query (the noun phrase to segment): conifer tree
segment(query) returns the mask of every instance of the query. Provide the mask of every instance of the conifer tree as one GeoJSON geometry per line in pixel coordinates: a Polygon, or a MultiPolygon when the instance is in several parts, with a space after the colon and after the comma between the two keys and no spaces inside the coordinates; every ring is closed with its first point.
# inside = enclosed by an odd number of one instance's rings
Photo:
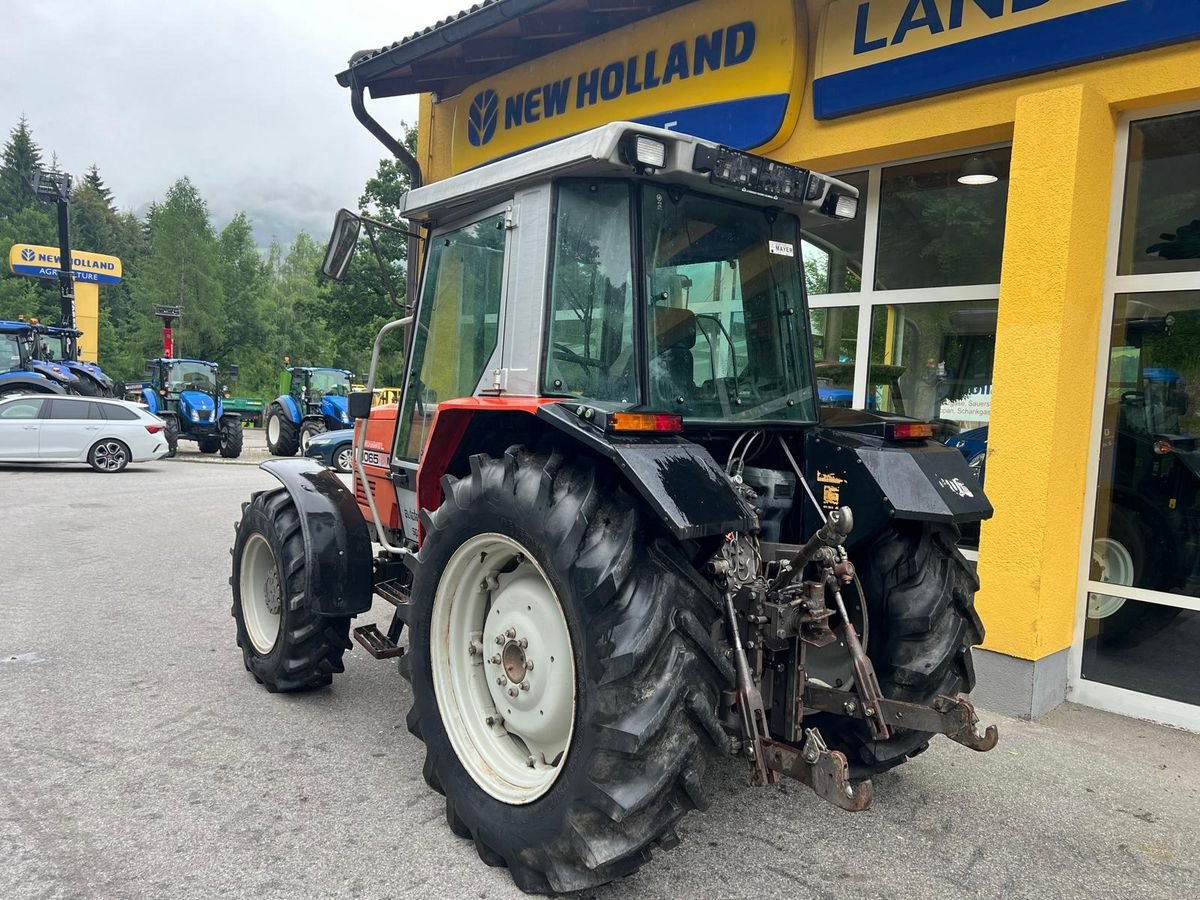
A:
{"type": "Polygon", "coordinates": [[[12,216],[17,210],[35,203],[31,182],[34,170],[42,165],[42,151],[34,141],[26,118],[22,116],[12,130],[0,154],[0,215],[12,216]]]}

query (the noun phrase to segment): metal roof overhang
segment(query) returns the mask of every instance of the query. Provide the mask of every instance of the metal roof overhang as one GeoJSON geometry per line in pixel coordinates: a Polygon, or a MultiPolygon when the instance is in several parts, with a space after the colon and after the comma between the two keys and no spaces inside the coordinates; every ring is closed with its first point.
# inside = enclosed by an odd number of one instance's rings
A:
{"type": "Polygon", "coordinates": [[[430,92],[439,100],[450,99],[475,82],[528,61],[685,4],[693,0],[487,0],[400,41],[377,50],[361,51],[353,55],[348,68],[336,76],[342,87],[364,87],[373,99],[430,92]]]}

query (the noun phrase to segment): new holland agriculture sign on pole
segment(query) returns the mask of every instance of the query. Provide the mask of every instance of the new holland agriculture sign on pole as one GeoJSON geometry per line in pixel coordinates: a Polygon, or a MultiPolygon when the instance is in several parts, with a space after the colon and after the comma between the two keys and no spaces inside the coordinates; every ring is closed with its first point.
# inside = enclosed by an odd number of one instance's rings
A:
{"type": "MultiPolygon", "coordinates": [[[[33,277],[48,279],[58,279],[60,254],[57,248],[37,245],[13,244],[9,254],[9,263],[12,273],[33,277]]],[[[100,284],[116,284],[122,280],[122,264],[118,257],[84,251],[72,250],[72,275],[76,282],[90,282],[100,284]]]]}

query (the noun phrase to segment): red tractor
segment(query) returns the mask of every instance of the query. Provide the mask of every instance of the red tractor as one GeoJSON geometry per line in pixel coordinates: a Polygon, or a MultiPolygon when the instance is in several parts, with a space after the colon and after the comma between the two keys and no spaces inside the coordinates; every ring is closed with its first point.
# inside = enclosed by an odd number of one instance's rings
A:
{"type": "MultiPolygon", "coordinates": [[[[978,581],[956,547],[959,529],[992,514],[962,455],[936,442],[928,423],[849,409],[819,410],[801,256],[801,212],[844,219],[856,216],[857,190],[834,179],[687,136],[629,123],[615,123],[410,191],[402,215],[424,235],[423,279],[412,315],[386,325],[376,342],[369,389],[387,333],[405,331],[406,377],[400,407],[371,409],[369,391],[350,395],[357,426],[354,489],[307,459],[263,463],[282,484],[247,503],[233,549],[233,611],[246,668],[272,692],[323,687],[342,671],[353,619],[381,596],[397,607],[390,630],[354,629],[373,656],[396,656],[413,692],[408,728],[426,744],[425,779],[445,797],[449,827],[528,892],[574,891],[627,875],[672,841],[680,817],[705,804],[701,775],[707,752],[741,756],[755,785],[791,775],[842,809],[863,810],[871,801],[870,777],[918,755],[938,733],[980,751],[995,746],[995,728],[980,732],[967,694],[974,685],[971,650],[984,636],[973,604],[978,581]]],[[[327,271],[341,273],[356,242],[357,217],[342,212],[330,248],[327,271]]]]}

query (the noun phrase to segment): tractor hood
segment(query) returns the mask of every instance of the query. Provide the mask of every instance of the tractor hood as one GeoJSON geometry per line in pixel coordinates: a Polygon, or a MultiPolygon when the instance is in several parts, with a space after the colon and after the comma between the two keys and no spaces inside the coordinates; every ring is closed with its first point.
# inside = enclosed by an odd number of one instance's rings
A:
{"type": "Polygon", "coordinates": [[[217,402],[208,394],[198,391],[185,390],[180,393],[179,404],[181,414],[194,422],[209,422],[219,418],[220,413],[217,402]]]}
{"type": "Polygon", "coordinates": [[[322,399],[321,406],[321,412],[323,416],[335,420],[344,424],[349,424],[350,420],[348,413],[348,398],[339,396],[327,396],[322,399]]]}
{"type": "Polygon", "coordinates": [[[62,364],[34,361],[29,364],[30,370],[64,387],[78,383],[78,376],[62,364]]]}

